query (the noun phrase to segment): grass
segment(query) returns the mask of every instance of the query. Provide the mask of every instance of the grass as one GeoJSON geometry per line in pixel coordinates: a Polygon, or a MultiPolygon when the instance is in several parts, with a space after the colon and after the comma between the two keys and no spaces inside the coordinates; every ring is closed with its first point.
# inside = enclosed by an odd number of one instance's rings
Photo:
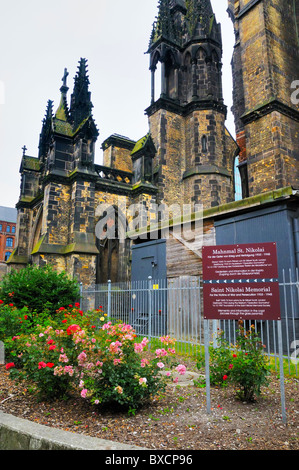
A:
{"type": "MultiPolygon", "coordinates": [[[[178,356],[188,358],[196,362],[199,366],[204,368],[205,362],[205,358],[204,345],[192,343],[191,341],[177,341],[175,347],[177,357],[178,356]]],[[[296,364],[292,363],[290,359],[284,357],[283,361],[284,377],[299,377],[299,368],[296,364]]],[[[279,357],[269,356],[269,363],[271,372],[277,373],[279,376],[280,370],[279,361],[279,357]]],[[[159,348],[161,348],[161,343],[159,339],[160,338],[152,337],[150,343],[150,350],[154,351],[159,348]]],[[[142,341],[142,340],[145,335],[141,335],[136,338],[136,342],[142,341]]],[[[114,318],[113,321],[117,321],[114,318]]]]}
{"type": "MultiPolygon", "coordinates": [[[[185,357],[195,361],[198,364],[204,368],[205,360],[204,345],[196,345],[189,342],[177,341],[175,347],[177,356],[185,357]]],[[[299,369],[298,365],[294,364],[289,358],[284,357],[283,361],[284,377],[299,377],[299,369]]],[[[277,373],[279,376],[280,370],[280,365],[279,357],[269,356],[269,364],[271,372],[277,373]]],[[[154,350],[161,347],[161,341],[157,338],[152,338],[150,343],[151,347],[151,351],[156,351],[154,350]]],[[[140,341],[141,341],[143,337],[140,337],[140,341]]]]}

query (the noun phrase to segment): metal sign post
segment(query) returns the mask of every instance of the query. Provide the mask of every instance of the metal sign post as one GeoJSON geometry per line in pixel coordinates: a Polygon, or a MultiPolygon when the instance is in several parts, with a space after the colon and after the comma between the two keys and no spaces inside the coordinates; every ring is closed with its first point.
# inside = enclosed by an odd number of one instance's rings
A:
{"type": "Polygon", "coordinates": [[[5,363],[5,347],[3,342],[1,340],[0,343],[0,365],[4,365],[5,363]]]}
{"type": "Polygon", "coordinates": [[[276,243],[265,243],[209,246],[202,247],[203,270],[204,318],[205,342],[206,389],[207,393],[207,409],[209,414],[211,409],[210,396],[209,349],[209,320],[258,320],[267,321],[272,320],[277,321],[277,326],[279,346],[280,378],[282,417],[285,424],[286,422],[285,392],[284,385],[283,352],[278,271],[276,243]]]}
{"type": "Polygon", "coordinates": [[[206,386],[206,397],[207,413],[210,414],[211,412],[211,408],[210,387],[210,378],[209,357],[209,320],[204,319],[204,334],[205,354],[205,366],[206,386]]]}
{"type": "Polygon", "coordinates": [[[150,275],[148,278],[148,330],[149,346],[148,344],[149,349],[151,348],[152,330],[152,287],[153,289],[152,282],[152,278],[150,275]]]}

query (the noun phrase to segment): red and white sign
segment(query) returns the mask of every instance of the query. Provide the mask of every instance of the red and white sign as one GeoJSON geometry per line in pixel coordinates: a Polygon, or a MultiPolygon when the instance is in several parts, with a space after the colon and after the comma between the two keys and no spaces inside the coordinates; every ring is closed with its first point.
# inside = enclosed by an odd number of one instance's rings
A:
{"type": "Polygon", "coordinates": [[[280,320],[280,306],[276,243],[260,243],[254,244],[211,246],[203,247],[203,268],[204,318],[207,319],[280,320]]]}

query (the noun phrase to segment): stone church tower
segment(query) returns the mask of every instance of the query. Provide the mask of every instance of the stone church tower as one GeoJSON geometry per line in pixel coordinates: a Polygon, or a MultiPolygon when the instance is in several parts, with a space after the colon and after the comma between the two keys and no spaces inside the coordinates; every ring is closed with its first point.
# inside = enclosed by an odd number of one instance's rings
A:
{"type": "Polygon", "coordinates": [[[182,203],[202,204],[206,208],[234,201],[234,181],[233,176],[234,158],[238,151],[236,144],[225,127],[227,109],[223,101],[222,84],[222,45],[221,28],[217,21],[212,9],[210,0],[160,0],[158,19],[154,24],[149,46],[150,66],[152,81],[151,105],[146,111],[149,118],[150,132],[157,149],[155,161],[156,183],[159,187],[159,199],[167,204],[182,203]],[[158,64],[161,69],[161,96],[155,101],[155,82],[158,64]]]}
{"type": "Polygon", "coordinates": [[[298,187],[299,175],[299,108],[298,92],[296,100],[294,87],[299,88],[299,0],[228,0],[228,11],[233,22],[236,40],[233,58],[233,95],[234,99],[233,110],[235,119],[237,142],[240,148],[240,168],[244,197],[250,196],[288,186],[298,187]]]}
{"type": "Polygon", "coordinates": [[[87,285],[104,282],[109,279],[113,282],[129,279],[130,270],[130,239],[120,240],[119,233],[127,230],[133,214],[127,214],[128,205],[139,204],[149,209],[152,203],[163,204],[202,204],[206,209],[234,201],[234,164],[239,148],[225,127],[226,111],[222,93],[222,48],[221,29],[212,10],[210,0],[160,0],[158,16],[153,28],[148,50],[152,80],[152,100],[146,111],[149,123],[148,133],[137,142],[114,133],[102,143],[103,166],[94,162],[95,146],[99,133],[92,114],[92,105],[86,59],[80,60],[69,105],[68,100],[67,71],[65,71],[59,104],[55,112],[53,101],[48,102],[40,137],[38,157],[28,156],[24,150],[21,165],[21,194],[17,204],[18,214],[17,243],[9,262],[10,267],[21,267],[31,262],[40,265],[50,263],[59,271],[64,270],[87,285]],[[114,231],[114,237],[98,238],[97,229],[104,217],[106,224],[101,232],[114,231]],[[161,94],[156,98],[155,86],[158,67],[161,74],[161,94]]]}

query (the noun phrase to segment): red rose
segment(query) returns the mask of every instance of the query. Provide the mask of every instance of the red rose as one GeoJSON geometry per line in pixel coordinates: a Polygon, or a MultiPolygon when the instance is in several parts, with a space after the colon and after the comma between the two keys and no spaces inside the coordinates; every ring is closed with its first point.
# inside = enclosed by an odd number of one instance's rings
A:
{"type": "Polygon", "coordinates": [[[56,349],[56,345],[51,345],[50,347],[49,345],[49,350],[55,350],[56,349]]]}
{"type": "Polygon", "coordinates": [[[46,343],[50,345],[54,343],[54,340],[51,339],[46,343]]]}
{"type": "Polygon", "coordinates": [[[12,307],[15,305],[12,303],[10,303],[9,306],[12,307]]]}
{"type": "Polygon", "coordinates": [[[70,335],[76,332],[76,331],[80,331],[81,329],[79,325],[74,324],[70,326],[67,329],[67,334],[70,335]]]}
{"type": "Polygon", "coordinates": [[[46,367],[50,368],[54,367],[54,363],[52,363],[48,362],[46,365],[46,367]]]}
{"type": "Polygon", "coordinates": [[[223,380],[226,380],[228,377],[229,376],[225,375],[223,376],[223,380]]]}
{"type": "Polygon", "coordinates": [[[80,307],[80,303],[76,302],[75,305],[75,307],[80,307]]]}
{"type": "Polygon", "coordinates": [[[67,321],[67,319],[65,319],[61,321],[63,322],[61,323],[66,323],[67,321]]]}
{"type": "Polygon", "coordinates": [[[46,363],[42,361],[40,363],[39,361],[38,368],[39,369],[41,369],[46,367],[46,363]]]}
{"type": "Polygon", "coordinates": [[[3,304],[4,303],[3,300],[0,300],[0,304],[3,304]]]}
{"type": "Polygon", "coordinates": [[[8,369],[13,368],[15,367],[15,365],[12,361],[11,363],[7,363],[5,367],[6,367],[6,370],[10,370],[8,369]]]}

